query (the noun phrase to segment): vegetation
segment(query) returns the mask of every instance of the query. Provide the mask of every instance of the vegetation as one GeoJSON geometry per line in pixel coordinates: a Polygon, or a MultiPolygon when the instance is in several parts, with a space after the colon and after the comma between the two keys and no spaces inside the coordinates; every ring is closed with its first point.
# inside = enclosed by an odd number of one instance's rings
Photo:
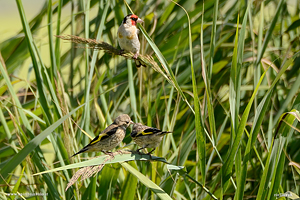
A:
{"type": "Polygon", "coordinates": [[[0,43],[1,58],[0,67],[0,142],[0,199],[24,198],[29,199],[222,199],[270,199],[296,197],[299,192],[300,155],[299,140],[300,101],[299,90],[300,85],[299,52],[299,3],[295,1],[236,1],[232,0],[200,1],[186,0],[174,1],[106,1],[100,0],[56,1],[48,0],[38,14],[30,22],[26,16],[22,0],[15,0],[22,24],[19,33],[0,43]],[[69,158],[98,134],[121,113],[129,114],[134,122],[138,122],[172,132],[166,136],[151,157],[127,152],[138,149],[131,141],[129,130],[116,156],[110,159],[100,153],[91,153],[69,158]],[[141,53],[147,67],[136,68],[129,56],[122,56],[96,48],[91,43],[99,41],[117,48],[116,32],[124,16],[131,10],[145,21],[140,27],[141,53]],[[62,40],[73,36],[84,38],[76,43],[62,40]],[[82,178],[74,181],[71,177],[81,168],[82,178]],[[67,17],[62,17],[63,12],[71,12],[67,17]],[[39,193],[31,197],[27,194],[39,193]]]}

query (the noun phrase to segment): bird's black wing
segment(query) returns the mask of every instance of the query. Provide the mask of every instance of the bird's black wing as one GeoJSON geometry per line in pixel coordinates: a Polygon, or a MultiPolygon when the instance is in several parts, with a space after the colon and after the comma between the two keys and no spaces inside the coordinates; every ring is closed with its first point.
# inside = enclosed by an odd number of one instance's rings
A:
{"type": "Polygon", "coordinates": [[[90,145],[94,144],[107,138],[116,133],[116,132],[118,128],[119,127],[116,127],[104,133],[101,133],[92,140],[89,144],[90,145]]]}
{"type": "Polygon", "coordinates": [[[145,135],[146,134],[154,134],[162,132],[162,131],[156,128],[148,128],[143,131],[145,135]]]}
{"type": "Polygon", "coordinates": [[[70,157],[74,157],[74,156],[84,152],[88,150],[88,147],[94,144],[107,138],[116,133],[116,132],[118,128],[119,127],[114,127],[116,128],[113,128],[110,130],[104,133],[101,133],[92,140],[91,142],[78,152],[72,156],[70,157]]]}
{"type": "Polygon", "coordinates": [[[135,137],[145,135],[149,135],[158,134],[162,132],[162,131],[156,128],[146,128],[146,129],[138,131],[133,131],[131,134],[132,137],[135,137]]]}

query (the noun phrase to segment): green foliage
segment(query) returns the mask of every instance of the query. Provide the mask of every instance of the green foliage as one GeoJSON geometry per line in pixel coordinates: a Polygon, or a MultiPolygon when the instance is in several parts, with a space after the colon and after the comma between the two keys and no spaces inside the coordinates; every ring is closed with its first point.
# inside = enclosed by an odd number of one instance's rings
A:
{"type": "Polygon", "coordinates": [[[292,194],[296,199],[299,194],[300,149],[299,142],[300,98],[299,7],[290,5],[292,1],[275,0],[271,1],[193,1],[189,0],[173,1],[82,1],[47,1],[31,21],[26,18],[28,11],[24,7],[25,1],[15,0],[21,24],[18,34],[0,40],[0,184],[0,199],[29,198],[25,193],[47,193],[49,199],[250,199],[274,199],[282,194],[292,194]],[[128,129],[124,140],[112,159],[97,152],[69,158],[122,113],[130,115],[133,121],[173,132],[165,137],[152,156],[133,153],[138,148],[132,143],[128,129]],[[141,59],[148,67],[135,68],[129,52],[120,56],[116,39],[117,30],[124,16],[131,10],[146,22],[140,25],[141,59]]]}

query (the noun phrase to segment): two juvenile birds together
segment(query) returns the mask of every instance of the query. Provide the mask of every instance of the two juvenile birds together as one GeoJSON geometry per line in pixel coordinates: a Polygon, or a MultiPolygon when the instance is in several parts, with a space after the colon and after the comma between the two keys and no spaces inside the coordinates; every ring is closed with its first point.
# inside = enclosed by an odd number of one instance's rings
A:
{"type": "Polygon", "coordinates": [[[142,149],[147,148],[154,148],[149,154],[155,150],[155,149],[160,143],[164,135],[171,132],[163,131],[159,130],[159,129],[146,126],[139,123],[134,123],[131,119],[127,114],[122,114],[115,119],[113,123],[106,128],[87,145],[85,147],[71,157],[84,152],[93,152],[100,151],[106,154],[110,154],[109,150],[111,150],[117,146],[121,143],[125,136],[127,127],[132,124],[134,124],[132,129],[131,136],[133,140],[137,145],[141,147],[141,148],[137,150],[138,152],[142,149]]]}

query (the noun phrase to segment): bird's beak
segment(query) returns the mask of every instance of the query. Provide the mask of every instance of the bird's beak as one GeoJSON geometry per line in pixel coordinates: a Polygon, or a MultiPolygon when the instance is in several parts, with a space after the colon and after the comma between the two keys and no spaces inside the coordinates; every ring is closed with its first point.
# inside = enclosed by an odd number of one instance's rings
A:
{"type": "Polygon", "coordinates": [[[145,22],[141,19],[139,18],[138,18],[136,22],[139,23],[145,22]]]}
{"type": "Polygon", "coordinates": [[[134,124],[134,123],[135,122],[131,121],[130,120],[129,125],[134,124]]]}

